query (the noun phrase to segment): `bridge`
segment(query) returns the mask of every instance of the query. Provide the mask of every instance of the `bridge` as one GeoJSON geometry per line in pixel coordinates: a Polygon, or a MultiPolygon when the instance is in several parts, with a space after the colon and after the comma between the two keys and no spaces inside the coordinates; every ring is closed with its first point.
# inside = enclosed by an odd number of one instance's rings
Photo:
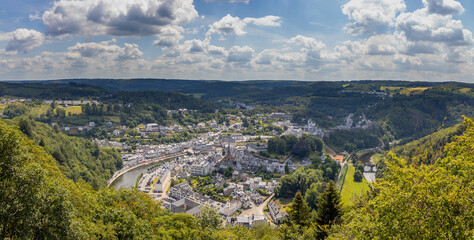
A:
{"type": "Polygon", "coordinates": [[[182,153],[168,155],[153,159],[139,164],[131,167],[124,170],[122,169],[116,172],[113,176],[108,182],[107,185],[109,186],[118,178],[129,171],[130,171],[139,167],[144,166],[151,164],[156,163],[163,161],[167,159],[175,158],[184,156],[187,154],[183,152],[180,152],[182,153]]]}

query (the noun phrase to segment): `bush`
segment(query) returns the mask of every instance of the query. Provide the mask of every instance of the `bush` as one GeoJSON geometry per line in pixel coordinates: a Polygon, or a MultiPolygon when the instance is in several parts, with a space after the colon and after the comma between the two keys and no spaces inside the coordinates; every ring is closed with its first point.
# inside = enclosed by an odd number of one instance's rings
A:
{"type": "Polygon", "coordinates": [[[357,182],[361,182],[363,178],[363,174],[360,170],[356,170],[354,174],[354,181],[357,182]]]}

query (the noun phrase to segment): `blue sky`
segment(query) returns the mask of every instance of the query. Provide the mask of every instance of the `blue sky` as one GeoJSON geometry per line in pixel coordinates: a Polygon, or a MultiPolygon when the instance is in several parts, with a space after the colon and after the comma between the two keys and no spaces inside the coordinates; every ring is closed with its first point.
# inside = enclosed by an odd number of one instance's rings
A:
{"type": "Polygon", "coordinates": [[[52,1],[33,0],[3,0],[0,9],[0,80],[24,80],[74,78],[149,78],[243,80],[257,79],[326,80],[391,79],[433,81],[451,80],[469,82],[474,82],[474,41],[472,34],[474,27],[474,2],[469,0],[236,0],[59,0],[52,1]]]}

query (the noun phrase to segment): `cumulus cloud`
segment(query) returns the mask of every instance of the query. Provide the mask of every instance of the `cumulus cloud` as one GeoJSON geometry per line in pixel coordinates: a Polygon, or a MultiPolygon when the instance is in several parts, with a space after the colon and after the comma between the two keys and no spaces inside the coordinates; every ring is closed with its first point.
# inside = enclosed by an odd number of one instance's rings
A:
{"type": "Polygon", "coordinates": [[[255,63],[264,65],[268,65],[272,64],[275,59],[279,56],[279,54],[276,50],[272,49],[266,49],[261,52],[255,57],[255,63]]]}
{"type": "Polygon", "coordinates": [[[464,10],[464,9],[460,3],[454,0],[423,0],[423,3],[426,7],[429,13],[444,15],[461,14],[464,10]]]}
{"type": "Polygon", "coordinates": [[[44,12],[43,17],[43,23],[47,26],[46,34],[54,36],[60,36],[72,34],[77,34],[89,36],[101,35],[124,36],[144,36],[148,35],[159,34],[164,26],[186,24],[198,16],[193,4],[193,0],[142,0],[138,1],[118,0],[86,0],[78,1],[60,0],[53,3],[52,8],[44,12]]]}
{"type": "Polygon", "coordinates": [[[468,29],[464,29],[462,22],[459,20],[454,20],[451,15],[430,14],[428,10],[425,8],[417,10],[414,12],[403,13],[398,16],[396,23],[398,29],[405,34],[406,38],[410,41],[417,41],[440,42],[449,45],[469,45],[473,43],[472,34],[468,29]]]}
{"type": "Polygon", "coordinates": [[[153,42],[154,45],[165,47],[170,47],[178,44],[180,40],[184,38],[182,35],[185,29],[180,26],[174,25],[169,25],[171,26],[167,26],[163,27],[157,35],[158,39],[153,42]]]}
{"type": "Polygon", "coordinates": [[[297,45],[305,49],[316,50],[320,50],[324,48],[325,48],[325,44],[321,41],[311,37],[301,36],[303,35],[298,35],[294,37],[287,41],[288,43],[292,43],[297,45]]]}
{"type": "Polygon", "coordinates": [[[225,55],[227,53],[225,49],[226,48],[210,45],[207,50],[209,54],[218,55],[225,55]]]}
{"type": "Polygon", "coordinates": [[[35,30],[26,29],[22,28],[23,29],[18,29],[12,32],[4,34],[0,39],[8,40],[5,50],[15,52],[23,52],[25,53],[30,51],[37,47],[41,46],[44,42],[44,38],[43,34],[35,30]]]}
{"type": "Polygon", "coordinates": [[[276,27],[281,26],[281,18],[277,16],[267,16],[260,18],[247,18],[241,19],[238,17],[233,17],[229,14],[228,14],[218,21],[211,24],[209,29],[208,34],[215,33],[220,34],[224,34],[244,35],[247,33],[244,29],[248,24],[252,24],[258,26],[267,26],[276,27]]]}
{"type": "Polygon", "coordinates": [[[255,50],[252,48],[248,46],[244,46],[242,47],[238,46],[234,46],[229,49],[227,57],[227,62],[246,63],[250,62],[254,54],[255,50]]]}
{"type": "Polygon", "coordinates": [[[120,61],[136,59],[140,59],[143,54],[138,48],[138,44],[133,44],[125,43],[123,48],[119,46],[110,44],[111,41],[103,41],[105,42],[94,43],[96,42],[84,43],[78,43],[73,46],[68,48],[69,51],[68,56],[71,59],[76,59],[80,57],[87,58],[94,58],[99,57],[108,58],[120,61]]]}
{"type": "Polygon", "coordinates": [[[378,36],[373,36],[368,39],[366,44],[367,46],[367,54],[372,55],[393,55],[397,53],[396,46],[397,48],[397,42],[393,35],[376,35],[378,36]]]}
{"type": "Polygon", "coordinates": [[[244,32],[244,27],[247,26],[245,22],[241,21],[239,17],[233,17],[229,14],[225,16],[220,20],[210,25],[210,28],[209,33],[229,34],[242,35],[246,34],[245,30],[244,32]]]}
{"type": "Polygon", "coordinates": [[[345,26],[346,31],[354,35],[361,35],[373,32],[372,27],[379,25],[393,25],[396,15],[400,12],[404,11],[406,7],[404,0],[351,0],[342,6],[342,13],[348,16],[349,19],[353,21],[345,26]]]}
{"type": "Polygon", "coordinates": [[[281,18],[277,16],[274,16],[271,15],[260,18],[244,18],[243,21],[248,24],[250,23],[259,26],[271,26],[276,27],[281,26],[281,18]]]}
{"type": "Polygon", "coordinates": [[[305,57],[304,62],[306,66],[316,67],[320,67],[323,62],[325,61],[325,57],[322,56],[321,51],[322,50],[326,47],[324,43],[314,38],[300,35],[297,35],[286,42],[294,44],[302,48],[299,50],[304,53],[305,57]]]}

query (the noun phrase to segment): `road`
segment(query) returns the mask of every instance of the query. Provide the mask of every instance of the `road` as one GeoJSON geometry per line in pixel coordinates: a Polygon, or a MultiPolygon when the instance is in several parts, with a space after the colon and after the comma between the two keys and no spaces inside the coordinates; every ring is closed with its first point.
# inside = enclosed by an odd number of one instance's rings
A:
{"type": "Polygon", "coordinates": [[[273,198],[274,194],[271,195],[271,196],[266,199],[263,203],[258,206],[256,206],[252,201],[251,206],[253,206],[249,209],[242,211],[243,212],[239,215],[242,216],[246,215],[251,216],[252,214],[257,215],[264,215],[264,210],[267,205],[272,198],[273,198]]]}

